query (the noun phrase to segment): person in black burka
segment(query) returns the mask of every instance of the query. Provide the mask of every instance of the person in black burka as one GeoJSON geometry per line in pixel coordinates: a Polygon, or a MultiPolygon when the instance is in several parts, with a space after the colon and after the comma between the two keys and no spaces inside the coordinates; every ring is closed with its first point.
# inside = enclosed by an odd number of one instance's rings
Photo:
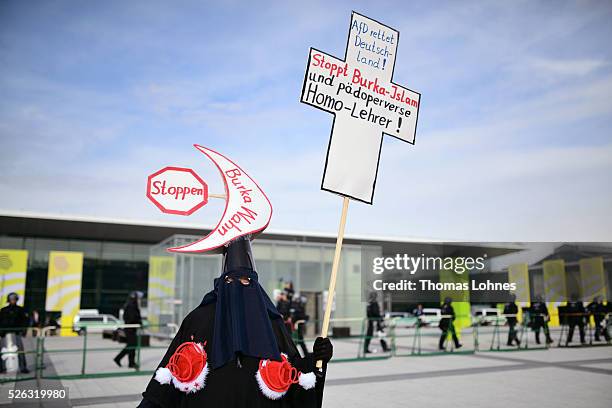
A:
{"type": "Polygon", "coordinates": [[[198,343],[206,354],[206,375],[202,383],[190,383],[200,388],[188,392],[177,388],[174,374],[170,381],[156,374],[147,385],[140,408],[163,407],[216,407],[233,408],[296,407],[313,408],[321,406],[327,365],[334,351],[329,339],[317,338],[313,347],[313,353],[302,359],[285,326],[281,316],[259,283],[248,237],[240,237],[228,243],[225,249],[222,275],[214,281],[214,289],[205,295],[201,304],[186,316],[160,364],[157,372],[174,364],[180,365],[180,357],[188,351],[185,347],[198,343]],[[262,372],[268,365],[276,367],[287,366],[288,362],[291,367],[285,380],[297,380],[296,373],[302,373],[299,383],[293,383],[284,392],[270,393],[261,382],[262,372]],[[307,390],[300,381],[306,375],[317,380],[307,390]],[[321,360],[323,364],[321,371],[315,367],[316,360],[321,360]]]}
{"type": "Polygon", "coordinates": [[[586,312],[582,301],[580,301],[577,294],[572,294],[566,308],[566,312],[567,324],[569,325],[569,329],[568,334],[566,340],[566,346],[573,341],[573,336],[576,325],[579,329],[580,339],[581,344],[586,344],[585,335],[585,327],[584,323],[586,312]]]}
{"type": "MultiPolygon", "coordinates": [[[[30,373],[28,371],[26,357],[24,353],[23,337],[25,337],[29,321],[25,309],[17,304],[19,297],[17,293],[12,292],[7,295],[8,305],[0,310],[0,336],[2,340],[0,347],[6,343],[5,336],[10,333],[14,334],[14,341],[19,353],[18,356],[18,361],[20,372],[24,374],[30,373]]],[[[4,359],[0,358],[0,373],[5,373],[6,369],[4,359]]]]}
{"type": "MultiPolygon", "coordinates": [[[[376,331],[384,334],[384,324],[377,298],[377,292],[371,292],[369,296],[366,312],[368,322],[367,327],[366,336],[364,344],[364,354],[373,353],[369,348],[370,343],[374,333],[374,328],[376,325],[376,331]]],[[[384,338],[380,338],[380,343],[384,353],[390,351],[390,350],[384,338]]]]}
{"type": "MultiPolygon", "coordinates": [[[[126,355],[128,356],[129,368],[139,368],[135,360],[137,344],[138,343],[137,328],[123,328],[126,338],[126,347],[120,351],[118,355],[114,358],[114,362],[121,368],[121,359],[126,355]]],[[[135,291],[130,294],[124,308],[123,320],[125,324],[142,324],[142,320],[138,303],[139,298],[142,297],[142,293],[135,291]]]]}
{"type": "Polygon", "coordinates": [[[441,316],[451,316],[449,317],[442,317],[439,323],[439,327],[442,331],[439,341],[439,350],[445,350],[445,342],[450,331],[450,333],[456,349],[461,348],[462,346],[459,341],[454,326],[455,314],[454,310],[452,306],[452,299],[448,297],[444,299],[444,302],[441,307],[441,316]]]}
{"type": "Polygon", "coordinates": [[[593,316],[594,322],[595,323],[594,332],[595,341],[600,341],[602,333],[606,341],[610,341],[610,335],[608,332],[607,327],[601,324],[604,322],[608,312],[606,305],[604,305],[601,296],[596,296],[591,303],[587,306],[587,310],[589,314],[593,316]]]}
{"type": "Polygon", "coordinates": [[[507,344],[508,346],[512,346],[515,341],[516,345],[520,347],[520,340],[518,339],[516,327],[518,321],[517,318],[518,311],[518,307],[515,301],[516,297],[514,294],[510,294],[511,299],[510,302],[506,303],[503,310],[503,314],[506,315],[506,320],[509,328],[507,344]]]}
{"type": "Polygon", "coordinates": [[[548,325],[548,321],[550,320],[549,313],[545,302],[543,302],[541,295],[535,295],[535,301],[530,308],[530,312],[531,326],[535,333],[536,343],[541,345],[540,338],[540,331],[542,328],[546,337],[546,342],[549,344],[553,343],[550,333],[548,325]]]}

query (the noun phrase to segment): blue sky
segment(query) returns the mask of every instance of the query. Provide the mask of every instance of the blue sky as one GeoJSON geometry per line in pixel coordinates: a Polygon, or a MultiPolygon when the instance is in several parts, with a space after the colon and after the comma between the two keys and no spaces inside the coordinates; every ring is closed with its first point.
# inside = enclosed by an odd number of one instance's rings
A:
{"type": "Polygon", "coordinates": [[[612,240],[612,46],[612,3],[604,1],[348,2],[195,2],[117,1],[92,2],[0,1],[0,209],[5,210],[215,224],[221,204],[213,203],[188,218],[162,214],[143,196],[147,175],[168,164],[191,166],[210,183],[212,192],[222,190],[216,170],[191,145],[196,142],[224,152],[249,172],[269,194],[275,210],[271,228],[331,232],[337,229],[341,199],[319,189],[332,116],[298,102],[310,45],[342,58],[352,9],[401,31],[394,80],[423,94],[415,146],[389,138],[384,141],[374,206],[352,203],[346,233],[491,241],[566,240],[612,240]]]}

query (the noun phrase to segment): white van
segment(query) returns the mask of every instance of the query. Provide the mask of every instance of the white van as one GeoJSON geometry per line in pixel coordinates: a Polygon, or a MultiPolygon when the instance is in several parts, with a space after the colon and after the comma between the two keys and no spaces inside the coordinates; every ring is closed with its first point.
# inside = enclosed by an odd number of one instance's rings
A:
{"type": "Polygon", "coordinates": [[[496,308],[481,308],[474,311],[474,321],[478,324],[482,326],[493,325],[501,325],[505,322],[505,318],[501,316],[501,311],[496,308]]]}
{"type": "Polygon", "coordinates": [[[124,324],[121,320],[114,316],[109,314],[100,314],[98,310],[94,309],[83,309],[73,318],[73,330],[81,335],[86,331],[88,334],[95,333],[101,333],[105,330],[116,330],[119,325],[124,324]]]}
{"type": "Polygon", "coordinates": [[[441,309],[437,308],[423,308],[423,314],[419,318],[422,324],[426,326],[437,326],[439,323],[442,317],[441,309]]]}

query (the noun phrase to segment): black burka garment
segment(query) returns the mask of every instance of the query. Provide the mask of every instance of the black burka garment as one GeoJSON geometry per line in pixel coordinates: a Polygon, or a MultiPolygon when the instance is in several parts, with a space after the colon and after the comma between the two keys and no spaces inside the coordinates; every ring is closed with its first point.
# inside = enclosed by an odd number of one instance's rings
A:
{"type": "MultiPolygon", "coordinates": [[[[313,408],[318,406],[317,392],[321,384],[311,390],[305,390],[298,384],[291,385],[286,395],[277,400],[268,399],[260,390],[255,377],[261,359],[242,355],[239,363],[235,358],[221,367],[209,371],[204,388],[194,393],[187,394],[178,390],[171,384],[162,385],[154,379],[150,381],[143,396],[148,401],[163,408],[178,407],[223,407],[231,408],[296,407],[313,408]]],[[[198,307],[192,311],[185,319],[159,366],[165,366],[176,349],[180,344],[190,341],[203,342],[207,340],[206,351],[212,350],[214,340],[213,336],[216,304],[212,303],[198,307]]],[[[310,372],[314,364],[309,358],[301,358],[281,319],[272,319],[271,323],[279,350],[287,355],[292,365],[302,372],[310,372]]]]}
{"type": "Polygon", "coordinates": [[[314,408],[320,406],[324,382],[324,374],[318,378],[316,386],[306,391],[298,384],[292,384],[286,394],[278,400],[269,399],[260,391],[256,376],[261,358],[280,359],[280,353],[286,354],[290,363],[302,373],[312,372],[315,363],[309,357],[301,358],[279,313],[258,283],[248,239],[237,239],[228,246],[224,260],[223,273],[215,280],[214,289],[205,296],[201,304],[186,317],[159,366],[164,367],[179,346],[186,342],[206,343],[205,347],[209,368],[204,387],[194,393],[185,393],[178,390],[171,384],[161,384],[153,377],[143,394],[144,400],[141,406],[178,407],[223,407],[234,408],[295,407],[314,408]],[[242,286],[240,277],[250,278],[250,284],[242,286]]]}
{"type": "Polygon", "coordinates": [[[216,304],[214,332],[214,341],[209,354],[212,368],[217,369],[233,359],[236,354],[280,361],[281,357],[272,325],[274,321],[282,318],[263,289],[258,282],[258,275],[253,269],[233,266],[232,270],[226,270],[220,278],[215,279],[213,290],[204,297],[201,306],[205,306],[212,303],[216,304]],[[240,277],[249,279],[250,283],[245,286],[240,281],[240,277]],[[232,283],[227,283],[225,279],[230,279],[232,283]]]}

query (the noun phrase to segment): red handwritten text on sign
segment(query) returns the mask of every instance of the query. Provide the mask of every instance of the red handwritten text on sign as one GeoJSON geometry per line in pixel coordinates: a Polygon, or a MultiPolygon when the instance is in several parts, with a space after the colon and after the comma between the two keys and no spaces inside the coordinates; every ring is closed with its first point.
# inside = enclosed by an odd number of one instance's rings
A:
{"type": "Polygon", "coordinates": [[[147,197],[164,213],[180,215],[190,215],[208,202],[208,186],[192,169],[175,167],[166,167],[149,176],[147,186],[147,197]]]}

